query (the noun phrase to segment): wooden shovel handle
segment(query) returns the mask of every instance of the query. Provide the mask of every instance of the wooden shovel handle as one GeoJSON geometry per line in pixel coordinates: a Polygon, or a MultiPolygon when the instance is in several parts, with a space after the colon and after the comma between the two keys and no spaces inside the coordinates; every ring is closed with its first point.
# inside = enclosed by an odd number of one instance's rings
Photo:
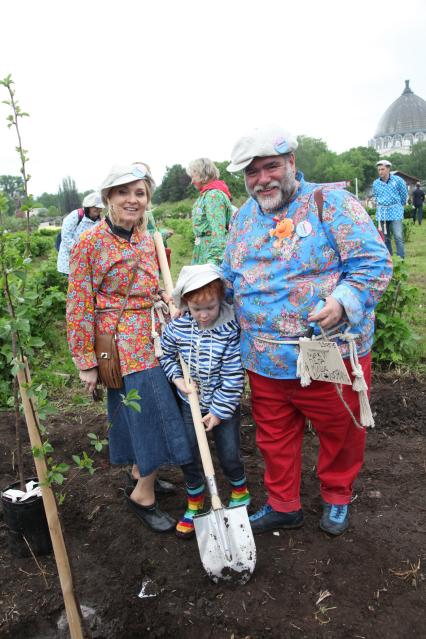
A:
{"type": "MultiPolygon", "coordinates": [[[[189,372],[186,364],[181,356],[179,356],[185,383],[192,389],[188,396],[192,417],[194,424],[204,472],[206,476],[214,477],[215,475],[207,438],[202,418],[197,392],[194,386],[191,382],[189,372]]],[[[156,231],[153,236],[165,288],[167,295],[171,296],[173,288],[173,283],[162,238],[160,232],[156,231]]],[[[173,302],[169,302],[169,308],[172,315],[176,309],[173,302]]]]}

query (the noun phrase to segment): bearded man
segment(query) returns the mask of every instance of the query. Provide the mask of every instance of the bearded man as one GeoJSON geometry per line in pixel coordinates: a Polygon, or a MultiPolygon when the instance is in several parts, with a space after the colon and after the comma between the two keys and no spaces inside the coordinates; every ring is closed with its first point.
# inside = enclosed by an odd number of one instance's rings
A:
{"type": "Polygon", "coordinates": [[[349,328],[355,340],[360,369],[349,362],[350,346],[345,337],[335,340],[349,375],[362,373],[369,388],[371,373],[371,350],[374,328],[374,309],[392,276],[392,261],[370,218],[357,199],[349,193],[306,182],[301,172],[296,170],[296,138],[280,128],[256,129],[239,140],[232,151],[229,172],[243,171],[246,187],[250,197],[233,219],[222,267],[226,278],[233,290],[236,315],[241,327],[241,356],[250,381],[253,416],[257,425],[256,440],[265,462],[264,482],[267,493],[267,503],[249,519],[255,533],[302,526],[304,519],[300,496],[302,442],[306,419],[310,420],[319,438],[318,472],[322,502],[321,529],[332,535],[339,535],[348,528],[352,486],[363,464],[365,444],[365,429],[360,426],[359,394],[350,385],[338,385],[324,381],[314,381],[303,387],[297,371],[299,338],[306,335],[312,323],[325,331],[337,326],[349,328]],[[324,307],[318,311],[320,299],[324,307]]]}

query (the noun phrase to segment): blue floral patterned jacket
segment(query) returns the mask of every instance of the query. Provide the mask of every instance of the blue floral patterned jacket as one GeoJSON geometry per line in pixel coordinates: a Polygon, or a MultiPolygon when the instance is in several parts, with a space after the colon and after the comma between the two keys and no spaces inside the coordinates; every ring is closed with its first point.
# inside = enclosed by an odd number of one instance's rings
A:
{"type": "MultiPolygon", "coordinates": [[[[322,186],[324,201],[321,222],[313,194],[319,185],[306,182],[299,171],[295,177],[301,184],[287,207],[272,214],[262,212],[256,201],[250,198],[235,215],[228,240],[222,267],[226,278],[233,290],[236,316],[241,328],[241,354],[244,367],[267,377],[295,380],[298,346],[293,344],[274,343],[266,340],[291,340],[303,335],[308,327],[307,316],[320,299],[332,295],[344,306],[344,314],[353,332],[359,336],[356,342],[359,356],[367,354],[371,349],[374,330],[374,309],[392,276],[392,260],[369,216],[357,199],[345,190],[329,190],[322,186]],[[292,220],[293,230],[288,237],[276,238],[278,220],[292,220]]],[[[348,357],[348,345],[344,342],[338,342],[343,357],[348,357]]]]}

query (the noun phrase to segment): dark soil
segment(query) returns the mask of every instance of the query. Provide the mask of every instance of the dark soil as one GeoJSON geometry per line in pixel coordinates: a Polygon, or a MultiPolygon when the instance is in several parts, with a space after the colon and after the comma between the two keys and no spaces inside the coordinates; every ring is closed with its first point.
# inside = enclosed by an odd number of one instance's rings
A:
{"type": "MultiPolygon", "coordinates": [[[[318,442],[313,432],[306,432],[304,451],[304,477],[302,489],[306,525],[298,530],[256,536],[258,560],[253,578],[244,586],[211,583],[202,568],[196,540],[183,542],[171,534],[160,536],[146,529],[128,509],[122,492],[126,482],[124,469],[109,467],[106,451],[97,458],[97,471],[93,477],[79,475],[69,486],[65,504],[59,509],[80,603],[97,611],[91,623],[93,638],[118,639],[170,637],[196,639],[336,638],[395,639],[426,637],[426,588],[424,567],[426,558],[426,509],[425,386],[419,379],[383,377],[375,381],[372,404],[377,428],[369,432],[365,466],[356,484],[349,532],[338,538],[330,538],[319,530],[320,506],[315,468],[318,442]],[[138,598],[143,582],[149,580],[148,592],[157,596],[138,598]]],[[[0,638],[50,639],[64,636],[56,625],[64,607],[53,556],[37,558],[47,579],[47,587],[34,560],[12,558],[8,550],[6,525],[0,519],[0,638]]],[[[106,420],[85,408],[52,419],[50,429],[56,457],[69,461],[72,454],[87,448],[87,432],[106,433],[106,420]]],[[[255,508],[264,503],[263,464],[255,445],[255,429],[247,406],[242,426],[242,447],[255,508]]],[[[16,479],[12,466],[14,444],[13,420],[4,413],[0,415],[0,459],[1,489],[16,479]]],[[[183,479],[176,469],[162,471],[163,477],[177,483],[178,495],[160,500],[163,508],[178,518],[184,505],[183,479]]],[[[27,444],[28,472],[33,473],[27,444]]],[[[224,500],[228,493],[218,477],[224,500]]]]}

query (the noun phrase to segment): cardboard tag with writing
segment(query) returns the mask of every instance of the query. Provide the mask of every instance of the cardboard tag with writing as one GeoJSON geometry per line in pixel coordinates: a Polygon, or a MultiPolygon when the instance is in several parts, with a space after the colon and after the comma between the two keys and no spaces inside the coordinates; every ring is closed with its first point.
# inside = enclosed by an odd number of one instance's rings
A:
{"type": "Polygon", "coordinates": [[[330,382],[334,383],[351,385],[352,383],[336,343],[328,341],[319,340],[317,341],[301,341],[299,345],[310,376],[313,380],[330,382]]]}

